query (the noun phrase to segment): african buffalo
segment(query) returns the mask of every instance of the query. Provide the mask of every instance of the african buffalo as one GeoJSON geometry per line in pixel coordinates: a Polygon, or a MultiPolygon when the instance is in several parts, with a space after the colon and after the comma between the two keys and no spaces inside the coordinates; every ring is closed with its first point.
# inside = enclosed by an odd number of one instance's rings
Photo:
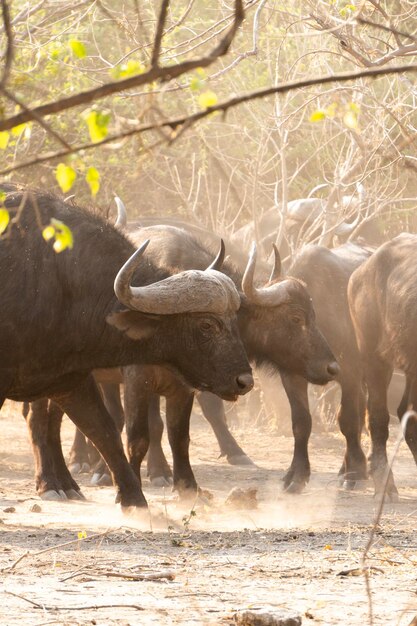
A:
{"type": "Polygon", "coordinates": [[[146,506],[140,483],[128,465],[117,428],[104,406],[90,372],[95,368],[120,366],[136,363],[165,364],[180,374],[191,387],[211,389],[229,400],[249,391],[253,384],[250,368],[238,333],[235,315],[241,301],[232,281],[216,270],[192,270],[175,274],[159,268],[143,257],[148,241],[136,250],[123,234],[100,218],[47,193],[3,185],[2,190],[6,192],[4,203],[11,216],[10,226],[0,240],[0,260],[3,271],[0,345],[2,357],[0,368],[0,407],[6,398],[22,401],[48,396],[58,404],[99,450],[111,470],[122,506],[146,506]],[[64,224],[71,230],[74,240],[73,249],[58,254],[43,239],[42,228],[50,224],[57,226],[64,224]]]}
{"type": "MultiPolygon", "coordinates": [[[[321,333],[317,330],[311,299],[304,286],[299,280],[293,278],[279,279],[280,266],[278,262],[272,274],[272,280],[266,287],[258,288],[254,286],[256,251],[254,247],[244,277],[229,263],[223,269],[234,281],[236,285],[242,284],[241,307],[238,314],[239,330],[250,361],[257,365],[297,373],[318,384],[323,384],[336,377],[339,368],[321,333]]],[[[189,435],[189,422],[193,399],[193,392],[169,372],[159,367],[125,367],[125,411],[129,456],[133,469],[139,474],[141,463],[148,447],[148,410],[152,395],[156,393],[167,397],[167,428],[174,461],[174,486],[180,490],[195,490],[196,484],[191,468],[188,455],[189,435]]],[[[211,253],[185,231],[171,227],[152,227],[138,230],[132,238],[137,246],[145,238],[152,236],[150,253],[154,261],[159,265],[184,269],[196,262],[204,263],[211,253]]]]}
{"type": "MultiPolygon", "coordinates": [[[[261,289],[254,287],[254,276],[256,256],[253,250],[250,262],[243,277],[230,263],[225,269],[237,284],[243,283],[242,305],[239,311],[239,329],[250,360],[259,365],[305,377],[312,382],[323,384],[334,378],[340,370],[324,339],[317,329],[311,299],[302,283],[295,278],[279,279],[280,263],[276,263],[270,285],[261,289]]],[[[126,425],[129,457],[133,468],[140,476],[140,466],[148,448],[149,436],[148,416],[151,411],[150,427],[152,432],[149,463],[151,475],[166,475],[169,470],[160,446],[161,423],[155,394],[167,396],[167,420],[168,434],[174,457],[174,486],[180,490],[196,490],[196,483],[189,461],[188,451],[190,414],[193,401],[193,390],[181,382],[175,374],[159,366],[129,366],[124,368],[126,425]]],[[[137,230],[134,238],[135,244],[140,245],[143,239],[151,238],[149,254],[154,262],[163,267],[184,268],[200,263],[211,257],[211,253],[192,236],[180,229],[171,227],[155,227],[137,230]]],[[[229,434],[222,419],[222,412],[213,411],[210,416],[212,425],[229,434]]]]}
{"type": "MultiPolygon", "coordinates": [[[[352,272],[369,258],[373,250],[349,243],[330,250],[322,246],[310,245],[302,249],[295,259],[289,270],[289,274],[303,280],[312,298],[318,326],[328,342],[338,361],[340,370],[336,378],[341,387],[342,395],[338,418],[340,429],[346,439],[346,450],[344,460],[340,473],[346,487],[354,487],[355,481],[367,477],[366,459],[361,447],[360,440],[365,408],[365,401],[362,371],[347,299],[347,285],[352,272]]],[[[303,377],[281,372],[282,381],[290,403],[292,424],[294,439],[294,451],[292,463],[284,478],[284,485],[287,490],[293,492],[300,492],[308,481],[310,476],[310,464],[308,454],[308,445],[312,423],[307,392],[307,380],[303,377]]]]}
{"type": "MultiPolygon", "coordinates": [[[[386,444],[389,433],[389,414],[387,406],[387,390],[395,366],[406,374],[406,389],[398,410],[400,419],[408,408],[417,410],[417,235],[403,233],[379,248],[371,258],[353,273],[349,283],[348,293],[349,303],[368,391],[368,418],[372,445],[370,459],[370,470],[377,494],[382,492],[387,468],[386,444]]],[[[411,417],[406,428],[405,439],[417,463],[417,419],[411,417]]],[[[387,495],[395,500],[398,494],[391,471],[387,486],[387,495]]]]}

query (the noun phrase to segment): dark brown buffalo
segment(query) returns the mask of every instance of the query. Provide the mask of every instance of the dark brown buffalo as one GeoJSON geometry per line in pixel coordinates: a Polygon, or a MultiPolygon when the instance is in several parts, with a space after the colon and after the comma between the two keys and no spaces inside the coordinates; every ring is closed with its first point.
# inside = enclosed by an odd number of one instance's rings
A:
{"type": "Polygon", "coordinates": [[[145,506],[146,502],[138,480],[128,465],[117,428],[104,406],[90,372],[95,368],[121,366],[136,362],[168,364],[193,387],[214,390],[227,399],[247,392],[253,384],[249,366],[238,333],[235,314],[241,300],[231,280],[215,270],[186,272],[175,275],[159,268],[143,257],[147,242],[138,250],[119,232],[100,218],[49,194],[3,185],[6,195],[5,204],[12,217],[11,225],[0,241],[0,262],[3,269],[0,346],[2,357],[0,368],[0,407],[6,398],[17,400],[31,400],[47,396],[54,400],[94,444],[107,462],[119,491],[122,506],[145,506]],[[57,255],[43,239],[41,229],[53,220],[66,224],[74,234],[74,248],[57,255]]]}
{"type": "MultiPolygon", "coordinates": [[[[291,371],[306,377],[312,382],[323,384],[334,378],[340,370],[324,339],[317,329],[310,297],[301,282],[293,278],[283,279],[277,277],[279,267],[275,269],[273,282],[260,289],[254,286],[255,256],[253,252],[242,282],[243,286],[242,303],[239,312],[239,330],[250,361],[259,366],[266,366],[273,370],[291,371]]],[[[133,468],[139,476],[141,463],[148,447],[149,437],[147,417],[153,394],[165,395],[167,399],[167,420],[168,436],[173,454],[174,486],[181,491],[196,490],[196,482],[190,465],[188,453],[189,439],[189,423],[193,399],[193,392],[169,372],[155,367],[125,368],[125,410],[129,457],[133,468]]],[[[186,268],[199,257],[209,256],[209,252],[196,241],[183,231],[175,228],[160,227],[139,230],[135,235],[134,241],[138,246],[144,237],[152,236],[152,258],[163,265],[186,268]]],[[[242,279],[241,275],[228,265],[224,269],[238,285],[242,279]]]]}
{"type": "MultiPolygon", "coordinates": [[[[239,329],[250,360],[259,365],[300,375],[315,383],[323,384],[334,378],[339,369],[330,350],[316,326],[310,297],[301,282],[295,278],[280,279],[275,276],[272,282],[262,289],[254,287],[255,256],[254,252],[243,279],[242,303],[239,312],[239,329]]],[[[194,394],[192,389],[169,370],[156,366],[131,366],[124,368],[126,425],[128,438],[128,449],[132,467],[140,476],[140,466],[149,444],[148,411],[155,407],[155,394],[167,396],[167,421],[168,435],[174,458],[174,485],[181,491],[196,490],[196,483],[189,461],[188,451],[189,439],[189,423],[194,394]]],[[[134,238],[138,246],[144,237],[152,237],[150,253],[154,262],[163,267],[184,268],[196,263],[204,263],[212,254],[190,235],[177,228],[162,227],[139,230],[134,238]]],[[[161,467],[163,457],[161,450],[151,445],[151,464],[161,467]]],[[[242,275],[230,265],[225,268],[237,285],[242,282],[242,275]]],[[[151,430],[160,428],[157,422],[151,420],[151,430]]],[[[280,273],[277,266],[274,274],[280,273]]]]}
{"type": "MultiPolygon", "coordinates": [[[[389,414],[387,406],[387,390],[395,367],[401,370],[406,374],[407,385],[398,412],[400,419],[408,408],[417,411],[417,235],[403,234],[380,247],[372,257],[354,272],[349,283],[349,303],[356,334],[368,392],[368,418],[372,445],[370,459],[370,471],[374,481],[376,493],[382,492],[387,468],[387,458],[386,445],[389,433],[389,414]]],[[[406,428],[405,439],[417,463],[417,420],[411,417],[406,428]]],[[[394,500],[397,496],[397,491],[391,471],[387,487],[387,494],[394,500]]]]}

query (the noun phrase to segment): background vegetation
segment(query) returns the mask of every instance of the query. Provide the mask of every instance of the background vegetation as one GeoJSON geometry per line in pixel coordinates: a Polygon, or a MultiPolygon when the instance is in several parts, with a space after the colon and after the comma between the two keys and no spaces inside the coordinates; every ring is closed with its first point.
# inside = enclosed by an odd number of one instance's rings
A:
{"type": "MultiPolygon", "coordinates": [[[[230,30],[239,4],[220,0],[178,0],[171,2],[151,0],[87,0],[76,2],[56,0],[16,0],[3,6],[2,56],[5,70],[0,85],[0,169],[4,178],[71,194],[84,203],[96,202],[105,213],[111,209],[115,192],[123,198],[131,218],[147,215],[180,215],[187,220],[227,234],[276,205],[284,216],[287,201],[312,195],[330,199],[333,207],[341,196],[364,189],[362,220],[378,213],[382,230],[390,234],[415,227],[417,184],[416,126],[417,8],[414,0],[369,0],[354,4],[341,0],[244,1],[245,17],[226,54],[217,57],[213,52],[230,30]],[[214,112],[195,123],[162,126],[165,121],[190,116],[234,97],[292,81],[301,81],[345,73],[386,70],[398,65],[414,67],[414,71],[308,86],[249,100],[220,112],[214,112]],[[13,127],[8,121],[25,111],[111,83],[146,75],[153,66],[157,72],[141,84],[39,118],[13,127]],[[157,69],[190,63],[190,69],[171,79],[157,69]],[[70,153],[45,160],[52,153],[70,153]],[[210,58],[204,68],[197,60],[210,58]]],[[[354,214],[350,208],[342,217],[350,221],[354,214]]]]}

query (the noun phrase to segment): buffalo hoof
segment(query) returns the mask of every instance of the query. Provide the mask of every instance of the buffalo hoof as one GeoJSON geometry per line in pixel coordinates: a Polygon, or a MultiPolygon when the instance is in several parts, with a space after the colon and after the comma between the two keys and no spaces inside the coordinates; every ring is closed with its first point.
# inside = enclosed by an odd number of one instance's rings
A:
{"type": "Polygon", "coordinates": [[[164,487],[168,487],[172,484],[172,480],[163,476],[157,476],[150,479],[150,482],[152,486],[160,488],[164,487]]]}
{"type": "Polygon", "coordinates": [[[74,490],[76,489],[70,489],[65,491],[66,497],[70,500],[86,501],[86,500],[85,496],[79,491],[74,490]]]}
{"type": "Polygon", "coordinates": [[[40,494],[41,499],[45,501],[58,501],[67,500],[67,496],[66,496],[64,491],[60,490],[58,491],[50,489],[40,494]]]}
{"type": "Polygon", "coordinates": [[[356,480],[347,480],[347,479],[342,481],[342,488],[347,491],[352,491],[355,489],[356,485],[356,480]]]}
{"type": "Polygon", "coordinates": [[[118,491],[115,500],[116,504],[121,504],[121,507],[124,514],[131,515],[137,511],[141,512],[148,509],[148,505],[146,500],[142,493],[138,494],[134,498],[130,498],[122,497],[120,491],[118,491]]]}
{"type": "Polygon", "coordinates": [[[68,468],[70,472],[73,476],[77,475],[81,473],[81,464],[77,462],[78,463],[75,463],[69,464],[68,468]]]}
{"type": "Polygon", "coordinates": [[[286,493],[293,494],[297,495],[303,492],[306,485],[306,482],[302,481],[298,482],[299,481],[291,481],[288,486],[284,486],[284,492],[286,493]]]}
{"type": "Polygon", "coordinates": [[[97,472],[99,473],[94,473],[91,479],[90,484],[100,486],[112,486],[113,484],[112,480],[109,474],[103,473],[101,473],[97,472]]]}
{"type": "Polygon", "coordinates": [[[70,473],[74,476],[80,474],[86,474],[90,472],[91,470],[91,465],[85,462],[81,463],[77,462],[69,465],[69,469],[70,473]]]}
{"type": "Polygon", "coordinates": [[[229,464],[233,465],[244,466],[249,466],[256,467],[255,463],[245,454],[239,454],[235,455],[227,456],[227,460],[229,464]]]}

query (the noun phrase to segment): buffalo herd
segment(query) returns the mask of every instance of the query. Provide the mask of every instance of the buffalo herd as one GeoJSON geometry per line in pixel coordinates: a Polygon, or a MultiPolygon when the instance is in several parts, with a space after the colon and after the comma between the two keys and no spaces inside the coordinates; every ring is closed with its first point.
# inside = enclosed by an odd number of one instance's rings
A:
{"type": "MultiPolygon", "coordinates": [[[[386,447],[390,417],[387,406],[387,389],[395,368],[405,373],[405,389],[398,410],[399,419],[410,409],[417,410],[417,235],[402,234],[378,247],[366,246],[363,239],[330,248],[313,244],[303,246],[284,273],[276,245],[272,269],[258,256],[254,243],[245,258],[237,241],[215,253],[212,234],[191,231],[186,224],[165,223],[150,225],[126,222],[122,203],[117,199],[120,215],[116,225],[50,193],[4,184],[5,204],[11,219],[0,241],[0,255],[3,271],[0,344],[1,348],[0,408],[6,398],[22,402],[34,452],[37,493],[44,499],[83,498],[82,494],[66,463],[61,448],[60,425],[65,412],[79,429],[69,458],[72,473],[97,461],[95,475],[98,483],[111,476],[122,508],[147,506],[141,485],[141,465],[148,451],[149,478],[165,483],[172,474],[161,447],[162,424],[158,397],[165,396],[167,432],[173,458],[173,487],[182,495],[195,494],[198,488],[189,459],[190,418],[195,395],[219,442],[221,451],[233,465],[252,463],[228,430],[222,400],[235,400],[253,388],[251,366],[265,367],[280,377],[290,404],[294,444],[293,459],[284,477],[284,489],[290,493],[301,493],[310,477],[308,446],[312,426],[307,383],[322,385],[334,380],[341,386],[341,401],[337,419],[347,447],[339,471],[341,484],[350,489],[368,476],[368,462],[361,445],[361,434],[367,424],[371,440],[369,470],[377,494],[385,489],[392,500],[398,492],[388,466],[386,447]],[[49,224],[63,223],[73,232],[73,247],[58,254],[42,235],[42,229],[49,224]],[[122,445],[121,430],[126,424],[127,458],[122,445]],[[120,383],[124,385],[124,403],[120,400],[120,383]]],[[[417,463],[417,422],[410,413],[404,435],[417,463]]]]}

